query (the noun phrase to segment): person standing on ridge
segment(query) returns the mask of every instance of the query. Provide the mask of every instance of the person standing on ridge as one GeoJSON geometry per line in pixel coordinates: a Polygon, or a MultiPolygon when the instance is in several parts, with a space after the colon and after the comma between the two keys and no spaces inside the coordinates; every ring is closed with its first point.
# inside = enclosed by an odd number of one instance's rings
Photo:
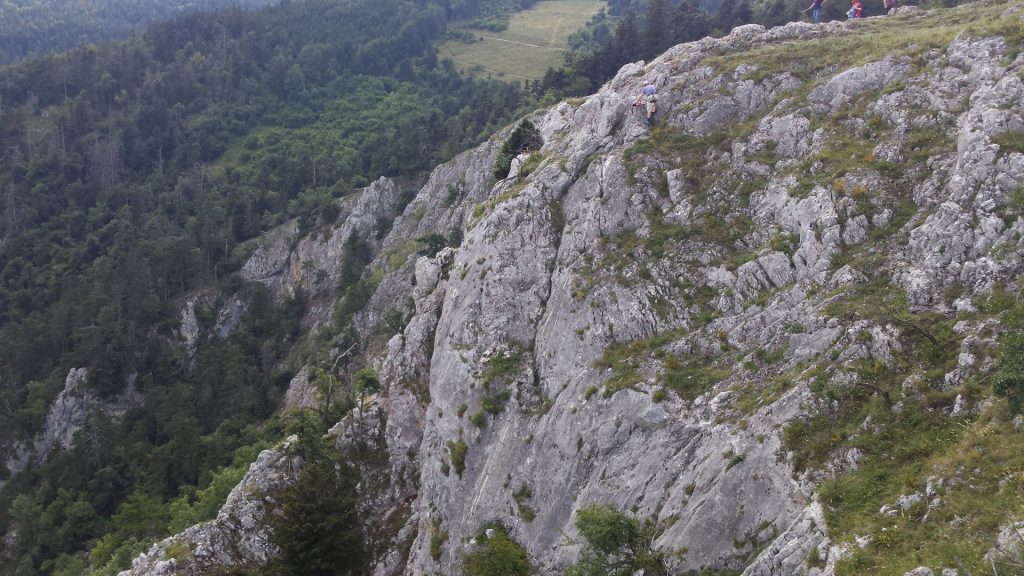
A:
{"type": "Polygon", "coordinates": [[[820,24],[820,19],[822,7],[824,0],[812,0],[812,4],[808,8],[803,11],[806,12],[811,9],[812,19],[815,24],[820,24]]]}
{"type": "Polygon", "coordinates": [[[652,84],[647,84],[641,91],[633,105],[638,106],[645,102],[645,107],[646,115],[644,121],[645,126],[650,127],[654,119],[657,109],[657,88],[652,84]]]}

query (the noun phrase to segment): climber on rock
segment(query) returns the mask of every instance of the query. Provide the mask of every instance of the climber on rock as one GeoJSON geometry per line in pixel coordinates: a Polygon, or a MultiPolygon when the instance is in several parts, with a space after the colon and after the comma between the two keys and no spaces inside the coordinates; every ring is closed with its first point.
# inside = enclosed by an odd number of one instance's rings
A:
{"type": "Polygon", "coordinates": [[[645,126],[650,127],[654,119],[657,109],[657,88],[652,84],[645,85],[632,106],[639,106],[644,105],[646,113],[644,121],[645,126]]]}

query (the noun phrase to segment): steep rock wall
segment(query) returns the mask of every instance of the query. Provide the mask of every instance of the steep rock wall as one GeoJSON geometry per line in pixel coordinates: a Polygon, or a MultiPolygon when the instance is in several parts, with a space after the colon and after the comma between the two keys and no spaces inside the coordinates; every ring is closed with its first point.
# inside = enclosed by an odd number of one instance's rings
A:
{"type": "MultiPolygon", "coordinates": [[[[490,170],[508,130],[436,169],[382,242],[373,268],[386,274],[358,321],[368,334],[390,308],[411,312],[409,324],[371,359],[388,390],[379,400],[390,458],[385,488],[367,497],[378,509],[412,500],[412,514],[375,574],[458,574],[471,537],[487,523],[500,522],[529,551],[541,574],[560,574],[575,557],[573,512],[597,501],[667,522],[658,546],[689,549],[679,569],[734,569],[751,575],[828,572],[843,550],[830,546],[814,482],[857,466],[858,453],[838,454],[830,469],[796,476],[779,439],[784,423],[814,410],[821,401],[808,389],[815,372],[840,382],[857,382],[849,365],[861,358],[887,364],[901,349],[904,324],[827,313],[828,306],[869,281],[888,280],[916,310],[942,311],[971,307],[994,286],[1020,275],[1023,222],[1005,209],[1024,179],[1024,155],[993,142],[1000,133],[1024,130],[1024,57],[1012,54],[1003,38],[960,36],[939,48],[910,47],[863,62],[855,60],[795,73],[774,61],[784,50],[856,33],[860,23],[791,24],[771,30],[745,25],[728,36],[677,46],[649,64],[628,64],[598,94],[531,114],[545,141],[533,171],[493,183],[490,170]],[[659,86],[661,127],[650,135],[628,104],[648,82],[659,86]],[[410,240],[434,233],[454,244],[432,257],[417,257],[410,240]],[[525,485],[532,495],[526,502],[512,494],[525,485]],[[813,549],[822,566],[807,564],[813,549]]],[[[960,324],[961,362],[944,380],[951,386],[990,361],[974,343],[989,323],[960,324]]],[[[144,574],[153,563],[140,561],[131,573],[144,574]]],[[[285,250],[274,262],[299,258],[285,250]]]]}

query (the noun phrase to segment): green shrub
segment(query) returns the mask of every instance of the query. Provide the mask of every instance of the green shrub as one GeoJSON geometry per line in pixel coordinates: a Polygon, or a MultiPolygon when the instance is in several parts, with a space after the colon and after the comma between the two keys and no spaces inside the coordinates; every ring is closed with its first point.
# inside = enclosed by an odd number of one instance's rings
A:
{"type": "Polygon", "coordinates": [[[534,573],[526,550],[508,536],[503,528],[494,528],[492,537],[478,536],[479,548],[465,555],[463,566],[466,576],[528,576],[534,573]]]}
{"type": "Polygon", "coordinates": [[[510,397],[510,393],[508,390],[504,390],[500,393],[496,394],[488,394],[481,400],[481,406],[484,411],[493,415],[499,414],[504,410],[505,404],[510,397]]]}
{"type": "Polygon", "coordinates": [[[460,479],[465,469],[465,463],[468,447],[461,437],[455,441],[449,441],[447,445],[449,453],[449,457],[452,467],[460,479]]]}
{"type": "Polygon", "coordinates": [[[417,254],[433,258],[434,256],[448,245],[448,239],[443,236],[436,233],[434,233],[423,236],[416,239],[416,242],[424,244],[426,246],[417,252],[417,254]]]}
{"type": "Polygon", "coordinates": [[[270,515],[274,541],[281,549],[281,567],[284,574],[313,575],[359,574],[366,556],[358,520],[356,485],[359,481],[355,470],[344,463],[314,460],[307,463],[295,484],[288,488],[281,497],[279,513],[270,515]]]}
{"type": "Polygon", "coordinates": [[[507,177],[513,159],[520,154],[527,151],[538,150],[543,144],[539,131],[529,119],[524,119],[510,135],[499,152],[492,171],[495,179],[501,180],[507,177]]]}
{"type": "Polygon", "coordinates": [[[486,425],[487,419],[487,415],[485,411],[479,411],[469,416],[469,422],[478,428],[482,428],[486,425]]]}
{"type": "Polygon", "coordinates": [[[489,359],[485,363],[485,368],[482,377],[483,383],[485,388],[490,388],[492,384],[506,380],[513,376],[522,364],[522,357],[516,348],[507,352],[502,352],[489,359]]]}
{"type": "Polygon", "coordinates": [[[670,556],[684,554],[685,550],[671,553],[654,549],[653,543],[667,526],[647,520],[642,521],[609,505],[593,505],[580,509],[577,514],[576,526],[584,540],[579,561],[566,571],[566,576],[586,576],[631,575],[639,571],[648,576],[668,576],[667,560],[670,556]]]}
{"type": "Polygon", "coordinates": [[[378,393],[381,389],[381,385],[376,372],[371,368],[362,368],[354,375],[354,384],[356,392],[361,395],[378,393]]]}
{"type": "Polygon", "coordinates": [[[996,394],[1007,399],[1009,408],[1012,414],[1021,414],[1024,409],[1024,332],[1014,332],[1005,336],[1000,346],[998,361],[998,368],[994,378],[993,389],[996,394]]]}
{"type": "Polygon", "coordinates": [[[448,538],[447,532],[441,529],[440,520],[436,518],[432,520],[430,534],[430,552],[431,558],[435,561],[440,560],[443,550],[443,546],[448,538]]]}

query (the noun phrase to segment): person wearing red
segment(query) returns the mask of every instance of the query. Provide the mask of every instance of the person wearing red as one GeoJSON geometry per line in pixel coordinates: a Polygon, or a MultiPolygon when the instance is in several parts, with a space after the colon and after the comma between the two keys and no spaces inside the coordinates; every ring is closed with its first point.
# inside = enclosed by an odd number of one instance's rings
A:
{"type": "Polygon", "coordinates": [[[852,0],[851,9],[847,13],[848,19],[857,19],[862,18],[863,5],[861,0],[852,0]]]}

